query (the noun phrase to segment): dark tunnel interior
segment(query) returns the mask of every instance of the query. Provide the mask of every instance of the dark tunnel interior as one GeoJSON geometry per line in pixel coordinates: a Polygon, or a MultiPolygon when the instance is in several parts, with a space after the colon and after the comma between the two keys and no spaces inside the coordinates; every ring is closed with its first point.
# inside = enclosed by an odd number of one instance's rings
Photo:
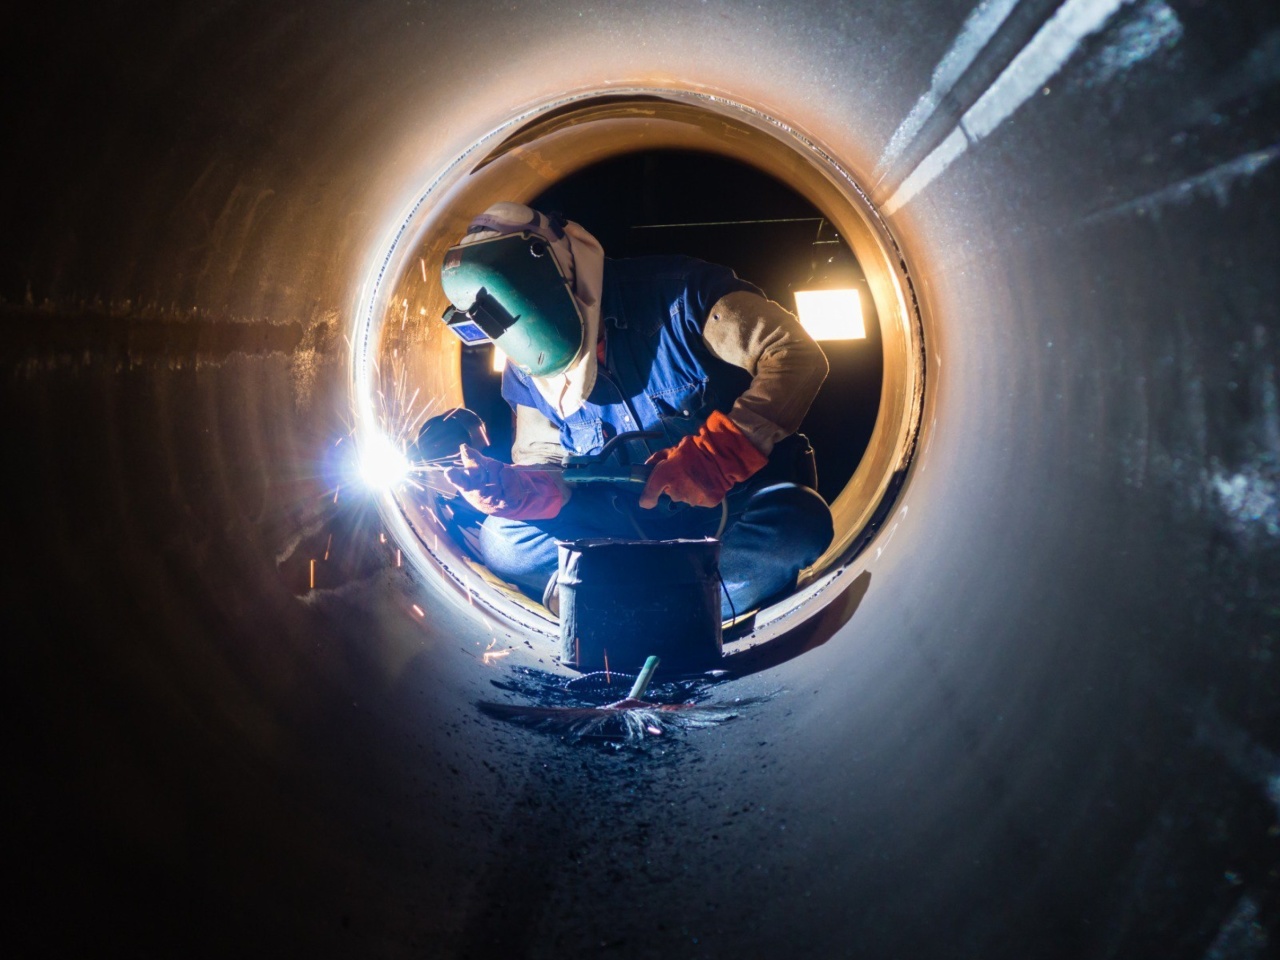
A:
{"type": "Polygon", "coordinates": [[[1263,960],[1280,945],[1280,268],[1280,7],[1260,0],[903,0],[897,4],[381,2],[19,5],[2,18],[11,53],[0,62],[0,349],[7,445],[2,593],[10,956],[169,956],[1194,958],[1263,960]],[[728,653],[729,672],[687,692],[710,721],[604,743],[512,723],[490,709],[553,702],[570,678],[549,636],[404,516],[405,505],[354,480],[373,360],[408,365],[430,401],[449,405],[495,385],[440,345],[434,264],[460,225],[504,188],[579,215],[618,255],[677,249],[732,265],[782,303],[834,233],[857,255],[876,314],[873,339],[830,345],[834,375],[808,429],[828,461],[846,538],[795,605],[728,653]],[[652,226],[733,220],[733,229],[652,226]]]}

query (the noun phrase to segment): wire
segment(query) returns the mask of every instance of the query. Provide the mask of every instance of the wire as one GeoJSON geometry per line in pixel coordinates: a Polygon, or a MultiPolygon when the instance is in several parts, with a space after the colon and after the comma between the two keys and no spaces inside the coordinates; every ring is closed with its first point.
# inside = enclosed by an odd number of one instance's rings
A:
{"type": "Polygon", "coordinates": [[[649,539],[646,531],[642,528],[636,515],[629,507],[624,507],[618,494],[610,494],[610,504],[615,511],[626,517],[637,534],[639,539],[644,540],[649,539]]]}
{"type": "Polygon", "coordinates": [[[738,616],[736,612],[736,607],[728,590],[727,586],[717,564],[717,576],[725,596],[729,604],[731,612],[731,623],[737,620],[738,616]]]}
{"type": "MultiPolygon", "coordinates": [[[[718,541],[727,525],[728,515],[728,501],[726,497],[721,503],[721,518],[715,536],[718,541]]],[[[726,599],[730,606],[733,622],[737,619],[736,609],[719,568],[717,563],[717,576],[719,580],[726,599]]]]}
{"type": "Polygon", "coordinates": [[[785,223],[811,222],[822,221],[823,217],[798,217],[796,218],[782,218],[724,221],[677,223],[666,223],[639,225],[633,225],[630,229],[648,229],[671,228],[728,226],[785,223]]]}

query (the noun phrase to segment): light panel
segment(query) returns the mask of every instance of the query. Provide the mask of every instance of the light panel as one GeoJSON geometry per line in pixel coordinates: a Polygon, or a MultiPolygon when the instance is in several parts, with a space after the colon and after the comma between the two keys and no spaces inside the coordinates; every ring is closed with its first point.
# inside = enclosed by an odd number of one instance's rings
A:
{"type": "Polygon", "coordinates": [[[803,328],[816,340],[848,340],[865,338],[866,334],[858,289],[837,289],[795,291],[795,298],[798,317],[803,328]]]}

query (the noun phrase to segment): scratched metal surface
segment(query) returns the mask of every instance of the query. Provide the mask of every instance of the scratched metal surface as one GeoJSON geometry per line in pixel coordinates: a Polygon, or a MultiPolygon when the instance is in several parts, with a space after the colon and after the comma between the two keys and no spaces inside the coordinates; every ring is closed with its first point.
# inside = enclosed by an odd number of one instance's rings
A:
{"type": "Polygon", "coordinates": [[[13,935],[23,955],[132,951],[140,955],[277,953],[457,956],[1267,957],[1280,939],[1280,650],[1280,441],[1275,306],[1280,294],[1280,10],[1270,3],[991,0],[984,4],[465,4],[149,5],[11,15],[6,33],[26,54],[6,63],[0,280],[7,431],[4,697],[10,799],[5,871],[20,884],[13,935]],[[693,83],[755,103],[817,135],[874,189],[907,253],[926,318],[930,377],[922,449],[899,510],[867,553],[865,592],[845,629],[807,654],[718,689],[724,700],[768,696],[733,721],[621,753],[575,747],[483,717],[473,705],[545,653],[474,619],[449,591],[399,569],[370,508],[332,483],[348,416],[344,338],[363,273],[401,207],[443,163],[522,107],[568,89],[613,81],[693,83]]]}

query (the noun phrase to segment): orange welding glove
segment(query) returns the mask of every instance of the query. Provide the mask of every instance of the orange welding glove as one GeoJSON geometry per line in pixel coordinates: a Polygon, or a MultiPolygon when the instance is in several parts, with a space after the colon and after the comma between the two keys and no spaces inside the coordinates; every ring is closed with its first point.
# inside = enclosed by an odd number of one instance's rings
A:
{"type": "Polygon", "coordinates": [[[716,507],[735,484],[751,477],[767,463],[767,458],[756,448],[731,419],[715,410],[695,435],[684,437],[675,447],[657,451],[646,462],[654,467],[638,503],[644,508],[653,508],[664,493],[673,500],[700,507],[716,507]]]}
{"type": "Polygon", "coordinates": [[[556,516],[567,499],[563,481],[558,481],[553,471],[510,465],[482,455],[466,444],[462,444],[459,452],[463,467],[444,470],[444,477],[457,488],[468,503],[483,513],[508,519],[528,520],[549,519],[556,516]]]}

